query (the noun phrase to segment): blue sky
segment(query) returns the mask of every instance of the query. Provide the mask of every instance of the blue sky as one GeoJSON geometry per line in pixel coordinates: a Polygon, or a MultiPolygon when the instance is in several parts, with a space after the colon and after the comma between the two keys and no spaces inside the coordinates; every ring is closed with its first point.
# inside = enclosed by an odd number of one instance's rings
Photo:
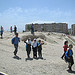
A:
{"type": "Polygon", "coordinates": [[[17,25],[18,29],[18,31],[24,30],[25,28],[25,24],[32,23],[32,22],[35,23],[45,23],[45,22],[47,23],[58,22],[56,23],[61,22],[63,23],[64,22],[68,23],[69,27],[68,25],[69,29],[71,26],[71,24],[75,24],[75,0],[0,0],[0,25],[1,25],[3,26],[5,30],[9,30],[11,25],[13,25],[11,26],[17,25]]]}

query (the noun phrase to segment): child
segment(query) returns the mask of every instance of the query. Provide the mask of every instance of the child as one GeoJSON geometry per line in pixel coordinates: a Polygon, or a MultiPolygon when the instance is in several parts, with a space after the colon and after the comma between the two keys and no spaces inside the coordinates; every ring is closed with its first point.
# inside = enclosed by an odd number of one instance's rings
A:
{"type": "Polygon", "coordinates": [[[31,46],[31,39],[29,37],[28,42],[24,42],[26,43],[26,49],[28,58],[30,58],[31,46]]]}
{"type": "Polygon", "coordinates": [[[38,55],[41,59],[42,57],[42,46],[44,43],[43,44],[41,40],[39,40],[38,45],[38,55]]]}
{"type": "Polygon", "coordinates": [[[33,58],[37,58],[37,42],[35,38],[33,41],[32,47],[33,51],[33,58]]]}
{"type": "Polygon", "coordinates": [[[72,52],[73,45],[71,44],[70,43],[69,48],[66,52],[65,54],[66,58],[65,56],[66,61],[69,63],[68,69],[69,67],[70,72],[71,71],[73,70],[71,68],[74,63],[73,56],[73,50],[72,52]]]}
{"type": "Polygon", "coordinates": [[[16,33],[16,37],[15,37],[11,40],[12,44],[14,44],[15,49],[14,53],[15,57],[18,51],[18,45],[20,41],[20,38],[18,37],[18,33],[16,33]]]}
{"type": "Polygon", "coordinates": [[[63,57],[64,57],[68,47],[68,41],[65,41],[64,44],[63,49],[64,47],[64,53],[61,58],[63,59],[63,57]]]}
{"type": "Polygon", "coordinates": [[[10,32],[12,33],[12,25],[10,28],[10,32]]]}
{"type": "Polygon", "coordinates": [[[17,28],[15,24],[14,26],[14,34],[16,34],[17,30],[17,28]]]}
{"type": "Polygon", "coordinates": [[[1,25],[1,39],[3,39],[3,27],[1,25]]]}

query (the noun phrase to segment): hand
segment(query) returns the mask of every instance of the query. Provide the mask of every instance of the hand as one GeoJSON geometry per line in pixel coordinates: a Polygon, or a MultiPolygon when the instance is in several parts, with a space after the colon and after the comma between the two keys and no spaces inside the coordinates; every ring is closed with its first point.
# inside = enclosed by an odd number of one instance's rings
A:
{"type": "Polygon", "coordinates": [[[67,58],[70,59],[70,57],[67,58]]]}
{"type": "Polygon", "coordinates": [[[26,41],[23,42],[26,43],[26,41]]]}
{"type": "Polygon", "coordinates": [[[42,45],[44,44],[43,42],[42,45]]]}

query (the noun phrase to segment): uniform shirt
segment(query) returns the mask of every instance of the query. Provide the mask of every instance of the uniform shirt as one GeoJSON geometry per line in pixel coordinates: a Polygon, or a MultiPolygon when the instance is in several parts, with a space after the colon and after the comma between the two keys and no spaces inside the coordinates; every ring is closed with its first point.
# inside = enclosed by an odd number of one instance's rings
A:
{"type": "Polygon", "coordinates": [[[35,28],[33,27],[35,26],[31,25],[31,29],[35,28]]]}
{"type": "Polygon", "coordinates": [[[73,51],[70,49],[68,49],[65,54],[67,58],[73,55],[73,51]]]}
{"type": "Polygon", "coordinates": [[[34,48],[37,47],[37,42],[35,42],[33,41],[32,45],[34,48]]]}
{"type": "Polygon", "coordinates": [[[15,39],[14,44],[18,44],[20,42],[20,38],[19,37],[15,37],[11,40],[13,41],[13,39],[15,39]]]}
{"type": "Polygon", "coordinates": [[[38,50],[42,50],[42,43],[38,43],[38,50]]]}
{"type": "Polygon", "coordinates": [[[3,34],[3,27],[1,26],[0,30],[0,34],[3,34]]]}
{"type": "Polygon", "coordinates": [[[42,43],[38,43],[38,48],[40,46],[42,49],[42,43]]]}
{"type": "MultiPolygon", "coordinates": [[[[31,50],[31,41],[29,42],[25,42],[26,44],[26,51],[29,50],[31,50]]],[[[28,41],[28,40],[27,39],[27,41],[28,41]]]]}
{"type": "Polygon", "coordinates": [[[68,45],[64,45],[63,47],[65,52],[67,51],[68,45]]]}

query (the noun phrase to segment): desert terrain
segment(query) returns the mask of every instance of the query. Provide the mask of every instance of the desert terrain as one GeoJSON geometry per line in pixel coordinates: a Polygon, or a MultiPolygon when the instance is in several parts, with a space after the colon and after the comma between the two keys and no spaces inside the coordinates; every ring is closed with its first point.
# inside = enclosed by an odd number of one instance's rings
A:
{"type": "MultiPolygon", "coordinates": [[[[42,51],[43,55],[43,59],[31,59],[27,59],[26,48],[25,44],[22,40],[23,40],[25,36],[27,36],[31,35],[30,32],[19,33],[19,36],[21,39],[20,43],[19,44],[18,52],[17,56],[19,57],[15,58],[13,53],[14,49],[14,47],[11,43],[11,39],[14,37],[14,33],[6,32],[4,32],[3,37],[3,39],[0,39],[0,72],[3,72],[9,75],[74,75],[75,73],[75,65],[73,65],[72,70],[73,68],[73,72],[71,73],[68,72],[68,63],[66,63],[63,59],[62,61],[61,57],[64,51],[63,50],[64,41],[67,40],[69,41],[69,45],[71,42],[73,45],[74,59],[75,61],[75,48],[74,44],[75,46],[74,41],[75,37],[73,36],[72,35],[73,40],[71,39],[66,35],[62,33],[58,33],[50,32],[51,33],[45,32],[35,32],[35,35],[41,35],[37,38],[37,42],[40,38],[44,43],[42,51]]],[[[31,53],[30,57],[32,58],[33,56],[33,51],[31,51],[31,53]]]]}

